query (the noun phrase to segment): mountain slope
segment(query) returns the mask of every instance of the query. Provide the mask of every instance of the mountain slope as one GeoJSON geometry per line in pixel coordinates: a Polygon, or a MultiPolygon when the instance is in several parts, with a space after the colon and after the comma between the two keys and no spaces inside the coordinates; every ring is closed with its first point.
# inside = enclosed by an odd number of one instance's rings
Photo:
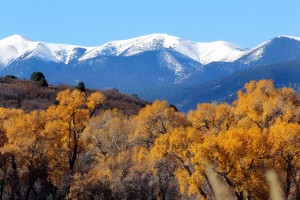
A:
{"type": "Polygon", "coordinates": [[[300,61],[296,61],[294,62],[287,62],[283,63],[260,66],[244,70],[244,71],[234,73],[222,79],[206,84],[197,84],[190,86],[185,85],[175,86],[177,87],[171,86],[164,88],[154,88],[150,90],[141,92],[141,97],[151,100],[158,98],[167,100],[178,107],[182,111],[186,111],[196,108],[197,103],[202,102],[210,102],[214,101],[219,102],[233,102],[237,97],[237,91],[243,89],[244,84],[252,80],[271,79],[273,80],[276,87],[292,87],[298,92],[300,92],[300,61]]]}
{"type": "Polygon", "coordinates": [[[246,64],[253,66],[255,65],[270,64],[290,61],[299,60],[300,56],[300,38],[287,36],[279,36],[252,49],[246,54],[238,59],[237,61],[246,64]]]}
{"type": "Polygon", "coordinates": [[[280,36],[273,39],[258,46],[248,50],[244,52],[242,56],[236,60],[231,62],[213,62],[206,65],[201,69],[196,71],[187,79],[180,82],[183,84],[195,84],[199,83],[203,84],[223,78],[231,74],[245,70],[254,67],[265,65],[280,63],[296,61],[300,61],[300,38],[287,36],[280,36]]]}

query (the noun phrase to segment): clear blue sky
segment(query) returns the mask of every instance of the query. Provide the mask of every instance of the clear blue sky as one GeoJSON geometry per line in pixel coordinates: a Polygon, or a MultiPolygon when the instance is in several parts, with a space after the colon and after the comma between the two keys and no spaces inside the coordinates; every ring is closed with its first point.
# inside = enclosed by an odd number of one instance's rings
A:
{"type": "Polygon", "coordinates": [[[235,43],[250,48],[276,36],[285,35],[300,36],[300,0],[203,0],[0,0],[0,39],[13,34],[20,34],[29,39],[57,43],[75,44],[89,46],[96,46],[112,40],[125,39],[152,33],[165,33],[194,41],[203,42],[223,40],[235,43]]]}

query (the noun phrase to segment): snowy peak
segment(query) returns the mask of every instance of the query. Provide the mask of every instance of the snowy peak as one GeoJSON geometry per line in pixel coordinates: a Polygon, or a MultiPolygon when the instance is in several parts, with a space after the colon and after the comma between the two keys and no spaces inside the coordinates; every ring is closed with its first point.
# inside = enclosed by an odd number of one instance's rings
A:
{"type": "Polygon", "coordinates": [[[153,34],[149,35],[136,38],[131,40],[132,42],[130,47],[123,50],[122,54],[126,56],[129,56],[138,54],[147,51],[157,50],[165,48],[171,48],[178,44],[179,38],[165,34],[153,34]]]}
{"type": "Polygon", "coordinates": [[[296,43],[299,43],[300,41],[300,37],[296,37],[283,35],[275,37],[268,41],[263,43],[255,48],[259,47],[263,47],[272,45],[276,44],[276,45],[280,44],[281,45],[288,45],[296,43]]]}
{"type": "Polygon", "coordinates": [[[300,37],[296,37],[284,35],[282,35],[275,38],[281,39],[279,38],[289,39],[293,40],[300,41],[300,37]]]}
{"type": "Polygon", "coordinates": [[[173,43],[179,38],[165,34],[150,34],[152,35],[148,35],[134,38],[126,40],[122,40],[114,41],[107,43],[96,48],[89,52],[84,56],[80,59],[82,60],[94,58],[98,56],[104,55],[107,56],[130,56],[142,53],[148,51],[157,50],[163,48],[170,48],[169,44],[173,42],[173,43]]]}
{"type": "Polygon", "coordinates": [[[0,44],[11,44],[9,45],[16,43],[27,41],[29,41],[22,36],[17,34],[14,35],[10,36],[1,40],[0,39],[0,44]]]}
{"type": "Polygon", "coordinates": [[[112,56],[131,56],[139,54],[147,51],[151,51],[165,49],[172,49],[190,58],[203,64],[207,64],[211,62],[221,61],[226,62],[230,62],[235,60],[242,56],[246,50],[246,49],[237,46],[230,43],[221,41],[206,43],[200,43],[194,42],[177,37],[164,34],[152,34],[127,40],[122,40],[110,42],[96,48],[89,52],[80,59],[82,60],[91,59],[101,55],[112,56]]]}
{"type": "Polygon", "coordinates": [[[251,63],[256,65],[261,63],[268,64],[279,62],[291,61],[300,59],[300,38],[298,37],[286,36],[278,36],[251,49],[242,56],[242,57],[238,59],[243,63],[247,64],[251,64],[251,63]]]}
{"type": "Polygon", "coordinates": [[[25,54],[26,52],[31,51],[35,48],[35,45],[21,36],[19,35],[14,35],[0,40],[0,63],[4,65],[6,65],[13,61],[14,60],[25,54]]]}
{"type": "MultiPolygon", "coordinates": [[[[243,55],[247,50],[243,48],[227,42],[221,41],[215,41],[217,42],[201,43],[195,43],[191,45],[189,45],[187,49],[191,49],[195,50],[190,53],[194,52],[196,53],[192,54],[193,58],[203,64],[208,64],[212,62],[232,62],[234,61],[243,55]]],[[[179,52],[182,49],[178,49],[179,52]]]]}
{"type": "Polygon", "coordinates": [[[19,35],[13,35],[11,36],[0,40],[0,64],[5,66],[10,64],[17,59],[27,59],[33,57],[49,61],[56,62],[61,62],[66,64],[78,56],[83,56],[78,52],[84,53],[91,48],[82,47],[73,45],[55,44],[40,42],[30,41],[19,35]]]}

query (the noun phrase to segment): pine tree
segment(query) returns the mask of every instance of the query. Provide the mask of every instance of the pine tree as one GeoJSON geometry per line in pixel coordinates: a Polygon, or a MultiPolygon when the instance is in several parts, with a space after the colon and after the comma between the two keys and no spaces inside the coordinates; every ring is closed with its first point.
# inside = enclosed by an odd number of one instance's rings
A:
{"type": "Polygon", "coordinates": [[[41,87],[48,87],[48,83],[43,73],[39,72],[33,72],[31,75],[31,76],[30,80],[35,82],[41,87]]]}
{"type": "Polygon", "coordinates": [[[85,86],[85,85],[81,80],[79,83],[78,81],[78,85],[74,88],[82,92],[85,92],[86,91],[85,86]]]}

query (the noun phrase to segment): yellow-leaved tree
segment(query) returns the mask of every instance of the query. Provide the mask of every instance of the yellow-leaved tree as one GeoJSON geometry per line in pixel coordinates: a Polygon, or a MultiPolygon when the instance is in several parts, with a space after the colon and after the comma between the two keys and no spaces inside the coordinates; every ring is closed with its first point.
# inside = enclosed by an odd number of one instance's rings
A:
{"type": "Polygon", "coordinates": [[[95,92],[89,95],[87,93],[76,90],[64,90],[66,91],[59,92],[56,99],[59,104],[50,107],[47,109],[48,119],[45,130],[50,140],[50,147],[48,151],[48,155],[50,159],[50,163],[49,166],[51,174],[51,179],[54,185],[58,187],[60,192],[64,195],[69,188],[72,176],[75,172],[80,170],[80,168],[76,168],[76,163],[77,165],[79,155],[84,152],[85,146],[83,145],[82,134],[84,130],[87,126],[91,117],[95,110],[99,105],[103,104],[105,100],[105,96],[99,92],[95,92]]]}
{"type": "MultiPolygon", "coordinates": [[[[291,88],[284,88],[276,89],[272,81],[270,80],[262,80],[257,82],[253,81],[245,85],[246,91],[244,92],[240,91],[238,94],[238,99],[236,102],[236,114],[239,121],[239,126],[248,129],[252,127],[260,129],[266,145],[259,148],[261,152],[261,171],[264,167],[268,169],[274,168],[279,175],[286,198],[290,198],[292,196],[300,196],[299,179],[299,142],[300,104],[300,99],[298,94],[291,88]]],[[[257,187],[257,193],[259,192],[259,188],[257,187]]],[[[263,143],[263,141],[259,141],[258,142],[263,143]]]]}
{"type": "Polygon", "coordinates": [[[20,195],[16,198],[29,199],[37,198],[35,195],[36,192],[40,193],[46,183],[47,185],[47,174],[46,170],[48,162],[47,153],[47,140],[44,133],[45,126],[47,118],[45,111],[34,111],[30,113],[12,116],[3,124],[6,131],[7,141],[5,145],[1,148],[1,152],[12,157],[14,177],[18,183],[14,189],[20,190],[14,195],[20,195]],[[40,188],[35,187],[38,180],[40,188]]]}
{"type": "Polygon", "coordinates": [[[152,154],[159,157],[163,157],[170,156],[177,167],[175,174],[179,182],[181,191],[183,193],[187,190],[189,195],[198,194],[204,198],[208,198],[211,189],[204,183],[208,180],[205,174],[205,165],[209,164],[210,161],[214,159],[214,154],[213,152],[216,145],[216,139],[219,133],[228,130],[234,122],[233,110],[232,107],[227,104],[206,104],[198,104],[197,110],[189,113],[188,118],[191,124],[189,127],[179,127],[170,131],[156,140],[154,148],[152,150],[152,154]]]}
{"type": "Polygon", "coordinates": [[[140,111],[134,120],[135,124],[135,133],[131,139],[136,143],[141,146],[146,147],[144,148],[150,149],[153,147],[155,139],[175,128],[181,126],[187,126],[187,121],[184,114],[178,112],[173,108],[169,106],[167,101],[162,101],[156,100],[150,105],[148,105],[140,111]]]}
{"type": "Polygon", "coordinates": [[[85,161],[89,165],[85,166],[87,173],[77,173],[71,187],[70,193],[68,198],[73,199],[86,199],[87,197],[101,199],[107,199],[113,196],[117,197],[123,195],[127,196],[130,190],[127,185],[125,180],[127,178],[132,164],[131,159],[130,145],[127,138],[132,131],[130,120],[126,115],[115,109],[113,110],[106,110],[90,120],[90,121],[82,136],[84,139],[84,144],[86,148],[85,161]]]}
{"type": "Polygon", "coordinates": [[[15,155],[9,152],[5,151],[5,152],[2,150],[4,146],[7,142],[8,140],[6,132],[4,125],[5,122],[11,118],[23,115],[24,112],[21,110],[4,108],[0,107],[0,150],[1,148],[0,155],[0,171],[1,169],[0,176],[0,199],[3,199],[10,197],[20,196],[20,188],[18,178],[18,174],[16,166],[15,155]]]}
{"type": "Polygon", "coordinates": [[[174,108],[169,106],[167,101],[162,101],[156,100],[151,105],[147,105],[145,108],[141,109],[137,116],[133,120],[133,122],[135,129],[134,133],[130,139],[135,147],[135,151],[134,159],[136,164],[135,166],[136,172],[145,176],[151,177],[153,184],[156,184],[156,189],[154,189],[153,194],[157,198],[176,198],[177,193],[171,193],[178,190],[176,181],[174,179],[174,173],[175,167],[174,163],[170,162],[170,157],[166,156],[158,159],[150,155],[150,151],[153,147],[156,139],[163,136],[178,127],[186,127],[188,123],[186,116],[182,113],[177,112],[174,108]]]}

